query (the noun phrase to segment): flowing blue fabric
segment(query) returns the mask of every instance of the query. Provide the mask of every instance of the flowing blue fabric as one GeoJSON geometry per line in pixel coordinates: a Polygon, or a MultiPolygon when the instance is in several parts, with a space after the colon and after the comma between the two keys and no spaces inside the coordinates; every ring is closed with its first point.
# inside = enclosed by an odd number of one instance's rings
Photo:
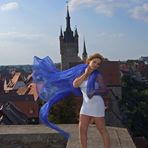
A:
{"type": "MultiPolygon", "coordinates": [[[[67,70],[61,71],[56,68],[53,62],[48,56],[42,59],[38,58],[40,57],[35,56],[34,59],[33,69],[33,73],[32,78],[33,76],[33,81],[35,82],[38,94],[40,99],[41,99],[47,102],[41,107],[39,115],[40,121],[49,127],[54,129],[58,131],[62,134],[67,138],[69,138],[70,134],[66,132],[54,124],[50,122],[48,118],[49,112],[52,106],[58,102],[63,99],[71,93],[72,93],[77,96],[82,96],[82,94],[80,88],[74,88],[73,85],[73,80],[77,77],[84,73],[85,70],[88,65],[86,64],[80,64],[71,68],[67,70]]],[[[91,91],[95,89],[95,82],[96,78],[100,71],[96,70],[89,76],[88,80],[87,89],[87,93],[88,97],[91,92],[91,91]]]]}

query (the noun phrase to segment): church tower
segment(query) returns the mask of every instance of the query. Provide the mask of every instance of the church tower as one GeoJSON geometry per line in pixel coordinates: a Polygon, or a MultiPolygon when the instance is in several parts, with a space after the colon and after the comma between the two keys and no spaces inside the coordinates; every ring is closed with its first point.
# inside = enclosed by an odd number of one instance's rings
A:
{"type": "Polygon", "coordinates": [[[78,40],[79,36],[78,35],[77,29],[76,27],[74,32],[71,30],[70,21],[69,9],[67,5],[67,9],[66,24],[66,29],[63,34],[62,27],[60,30],[60,34],[59,38],[60,42],[60,46],[61,62],[61,69],[64,70],[69,68],[73,65],[75,64],[73,63],[79,63],[83,61],[78,56],[79,49],[78,44],[78,40]]]}
{"type": "Polygon", "coordinates": [[[87,53],[86,49],[85,40],[84,41],[83,49],[82,58],[84,63],[85,63],[88,56],[87,53]]]}

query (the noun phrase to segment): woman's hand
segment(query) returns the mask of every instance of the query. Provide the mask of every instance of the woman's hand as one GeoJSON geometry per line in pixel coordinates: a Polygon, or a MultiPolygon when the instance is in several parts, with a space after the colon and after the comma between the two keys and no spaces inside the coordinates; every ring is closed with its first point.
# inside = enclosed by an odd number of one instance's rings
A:
{"type": "Polygon", "coordinates": [[[88,66],[85,70],[85,72],[80,76],[76,78],[73,82],[73,87],[77,88],[81,86],[79,85],[83,84],[81,83],[86,80],[92,72],[93,70],[88,66]]]}
{"type": "Polygon", "coordinates": [[[91,66],[88,66],[85,70],[85,75],[89,76],[93,71],[94,70],[89,67],[91,66]]]}

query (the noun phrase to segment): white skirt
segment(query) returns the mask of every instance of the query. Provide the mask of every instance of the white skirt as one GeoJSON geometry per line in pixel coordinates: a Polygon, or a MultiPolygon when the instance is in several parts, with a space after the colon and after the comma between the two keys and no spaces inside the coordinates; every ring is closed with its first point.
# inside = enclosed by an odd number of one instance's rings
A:
{"type": "Polygon", "coordinates": [[[104,117],[105,113],[105,108],[104,101],[102,97],[97,95],[98,96],[94,96],[90,99],[85,95],[83,95],[83,103],[81,107],[80,114],[86,115],[94,117],[104,117]]]}
{"type": "MultiPolygon", "coordinates": [[[[83,81],[83,82],[80,87],[81,90],[83,95],[83,103],[81,107],[80,114],[91,116],[96,117],[104,117],[105,113],[105,108],[104,101],[102,97],[103,96],[97,95],[94,96],[90,99],[89,99],[86,93],[87,81],[83,81]]],[[[95,83],[95,87],[97,88],[97,83],[95,83]]]]}

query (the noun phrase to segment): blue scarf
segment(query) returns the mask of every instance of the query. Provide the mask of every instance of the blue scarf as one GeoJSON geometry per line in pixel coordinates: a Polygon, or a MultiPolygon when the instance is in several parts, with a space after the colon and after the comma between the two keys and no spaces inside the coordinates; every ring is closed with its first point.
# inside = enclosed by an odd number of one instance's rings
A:
{"type": "MultiPolygon", "coordinates": [[[[74,79],[83,74],[85,70],[88,65],[86,64],[80,64],[71,68],[67,70],[61,71],[56,68],[53,62],[48,56],[42,59],[39,59],[41,58],[35,56],[34,58],[33,71],[33,81],[35,82],[38,94],[40,99],[41,99],[47,102],[41,107],[39,115],[40,121],[49,127],[54,129],[58,131],[62,134],[67,138],[69,138],[69,133],[66,132],[48,120],[49,111],[54,104],[55,104],[71,93],[72,93],[77,96],[82,96],[82,94],[80,88],[75,88],[73,87],[73,83],[74,79]]],[[[95,82],[96,78],[100,71],[96,70],[89,76],[87,86],[87,93],[88,97],[91,92],[91,91],[95,89],[95,82]]]]}

